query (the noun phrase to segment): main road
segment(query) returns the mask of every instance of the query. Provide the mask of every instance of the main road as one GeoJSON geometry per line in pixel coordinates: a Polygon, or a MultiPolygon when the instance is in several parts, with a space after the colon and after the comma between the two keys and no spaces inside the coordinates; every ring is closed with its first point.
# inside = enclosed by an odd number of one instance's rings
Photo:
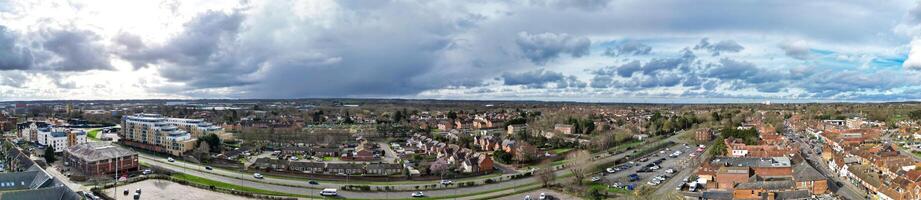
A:
{"type": "MultiPolygon", "coordinates": [[[[341,186],[350,184],[349,181],[337,181],[333,182],[321,181],[315,185],[303,180],[267,176],[262,179],[256,179],[251,174],[216,168],[207,171],[203,166],[180,161],[168,162],[163,158],[147,154],[139,153],[140,161],[146,164],[221,182],[271,191],[302,195],[316,196],[324,188],[341,188],[341,186]]],[[[540,184],[536,177],[530,177],[512,180],[508,180],[508,175],[502,175],[503,181],[490,184],[485,184],[469,187],[453,187],[449,189],[445,189],[441,186],[434,190],[421,189],[427,196],[436,198],[463,195],[470,195],[465,198],[456,198],[461,199],[480,197],[487,194],[516,193],[519,189],[540,184]]],[[[347,198],[374,199],[397,199],[408,198],[411,192],[418,186],[422,189],[424,185],[437,184],[437,181],[426,181],[422,182],[396,182],[392,184],[385,182],[377,182],[371,183],[365,182],[351,183],[351,185],[370,185],[373,191],[365,192],[347,191],[339,190],[339,196],[347,198]],[[379,187],[389,186],[404,190],[397,192],[391,192],[375,191],[379,187]]],[[[627,156],[629,151],[591,161],[596,164],[607,163],[627,156]]],[[[555,172],[559,177],[569,174],[568,170],[559,170],[555,172]]],[[[479,184],[487,178],[474,178],[479,184]]],[[[669,141],[675,141],[677,137],[673,136],[665,139],[669,141]]],[[[461,182],[466,182],[466,180],[461,180],[454,183],[461,182]]]]}

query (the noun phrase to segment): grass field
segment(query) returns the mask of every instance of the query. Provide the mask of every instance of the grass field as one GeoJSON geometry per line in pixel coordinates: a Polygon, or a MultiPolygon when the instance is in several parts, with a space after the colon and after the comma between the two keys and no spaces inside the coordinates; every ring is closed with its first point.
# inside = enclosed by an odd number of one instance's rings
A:
{"type": "Polygon", "coordinates": [[[87,132],[87,137],[92,140],[98,140],[99,138],[97,136],[101,130],[102,129],[95,129],[93,130],[89,130],[91,131],[87,132]]]}
{"type": "Polygon", "coordinates": [[[179,173],[171,174],[171,177],[179,180],[183,180],[191,183],[195,183],[205,185],[213,186],[219,188],[229,189],[234,190],[266,195],[281,196],[306,197],[309,198],[316,198],[318,197],[302,195],[286,193],[272,191],[242,186],[216,181],[195,176],[186,174],[179,173]]]}

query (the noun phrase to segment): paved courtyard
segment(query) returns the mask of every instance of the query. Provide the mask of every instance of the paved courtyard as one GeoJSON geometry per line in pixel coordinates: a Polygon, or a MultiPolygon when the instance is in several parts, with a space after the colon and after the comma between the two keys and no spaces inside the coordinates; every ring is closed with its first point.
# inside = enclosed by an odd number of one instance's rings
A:
{"type": "Polygon", "coordinates": [[[129,189],[131,194],[138,188],[142,189],[141,199],[175,200],[248,200],[249,198],[211,191],[184,185],[164,180],[146,180],[126,185],[117,187],[117,192],[112,188],[105,190],[106,194],[111,197],[114,193],[116,199],[131,199],[134,194],[124,195],[123,192],[124,189],[129,189]]]}

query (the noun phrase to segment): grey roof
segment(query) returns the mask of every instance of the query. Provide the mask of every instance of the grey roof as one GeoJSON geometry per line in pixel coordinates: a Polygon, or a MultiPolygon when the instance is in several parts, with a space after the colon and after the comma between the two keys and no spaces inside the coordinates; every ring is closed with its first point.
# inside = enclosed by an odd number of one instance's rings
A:
{"type": "Polygon", "coordinates": [[[58,131],[54,131],[49,134],[53,137],[66,137],[67,133],[66,132],[58,131]]]}
{"type": "Polygon", "coordinates": [[[54,186],[45,188],[30,190],[13,191],[0,193],[0,200],[15,200],[30,199],[53,200],[78,200],[82,199],[80,196],[71,190],[64,186],[54,186]]]}
{"type": "Polygon", "coordinates": [[[790,167],[790,159],[785,157],[768,158],[750,157],[718,157],[712,160],[711,159],[711,164],[717,166],[735,166],[758,167],[790,167]]]}
{"type": "Polygon", "coordinates": [[[31,167],[29,171],[19,172],[6,173],[0,174],[0,191],[35,189],[49,185],[53,182],[51,176],[47,174],[40,170],[32,170],[31,167]]]}
{"type": "Polygon", "coordinates": [[[804,162],[796,166],[793,170],[793,175],[795,180],[798,181],[809,181],[824,180],[827,178],[821,174],[821,173],[811,166],[804,162]]]}
{"type": "Polygon", "coordinates": [[[812,195],[810,191],[806,190],[797,190],[793,191],[786,191],[776,192],[775,200],[789,200],[804,199],[808,199],[812,197],[812,195]]]}
{"type": "Polygon", "coordinates": [[[81,159],[88,161],[94,161],[111,159],[121,157],[136,155],[138,154],[132,150],[124,148],[110,144],[98,142],[87,142],[89,143],[80,144],[70,147],[66,149],[67,153],[81,159]]]}
{"type": "Polygon", "coordinates": [[[722,200],[732,200],[733,196],[732,192],[724,191],[705,191],[701,196],[702,199],[722,200]]]}
{"type": "Polygon", "coordinates": [[[777,190],[788,189],[793,188],[794,184],[793,181],[785,180],[780,181],[760,181],[744,183],[740,183],[736,185],[735,189],[756,189],[777,190]]]}

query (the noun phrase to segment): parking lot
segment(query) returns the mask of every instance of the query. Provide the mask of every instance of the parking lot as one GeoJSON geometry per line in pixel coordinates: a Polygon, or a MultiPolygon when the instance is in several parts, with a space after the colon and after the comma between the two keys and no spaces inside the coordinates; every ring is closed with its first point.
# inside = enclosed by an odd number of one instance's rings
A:
{"type": "Polygon", "coordinates": [[[558,199],[562,200],[575,199],[580,199],[577,197],[573,196],[548,189],[540,189],[520,194],[512,195],[499,198],[497,199],[504,200],[520,200],[525,199],[526,196],[529,196],[531,199],[538,200],[541,193],[547,194],[547,199],[558,199]]]}
{"type": "Polygon", "coordinates": [[[180,184],[164,180],[147,180],[129,184],[124,186],[120,186],[114,189],[110,188],[105,190],[107,196],[117,195],[116,199],[133,199],[133,194],[137,189],[141,189],[140,199],[184,200],[212,200],[216,199],[225,200],[244,200],[249,199],[243,197],[206,190],[180,184]],[[125,196],[123,192],[125,189],[129,189],[129,194],[125,196]]]}
{"type": "Polygon", "coordinates": [[[600,182],[610,186],[629,187],[635,188],[644,185],[655,187],[665,187],[664,184],[668,183],[669,187],[677,187],[679,181],[670,181],[675,178],[682,179],[688,176],[685,172],[692,169],[687,168],[689,160],[692,158],[691,153],[694,159],[702,153],[697,151],[698,147],[679,143],[677,144],[644,157],[633,160],[632,164],[630,162],[615,166],[603,166],[606,168],[613,168],[614,173],[604,172],[601,174],[596,174],[592,177],[601,176],[600,182]],[[657,181],[652,181],[655,179],[660,179],[657,181]]]}

